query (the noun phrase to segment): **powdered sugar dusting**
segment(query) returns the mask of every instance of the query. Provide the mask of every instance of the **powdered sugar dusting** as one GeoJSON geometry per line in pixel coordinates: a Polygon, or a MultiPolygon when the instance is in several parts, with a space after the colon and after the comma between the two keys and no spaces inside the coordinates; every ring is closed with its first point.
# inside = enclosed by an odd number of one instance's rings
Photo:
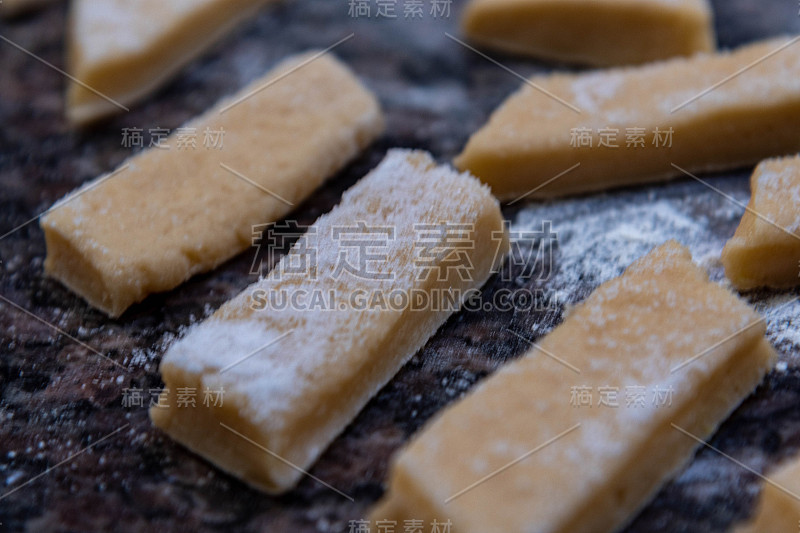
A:
{"type": "MultiPolygon", "coordinates": [[[[378,168],[345,193],[339,206],[319,219],[295,246],[265,278],[244,291],[171,347],[163,359],[162,369],[172,367],[222,386],[242,401],[242,410],[262,427],[279,428],[283,414],[290,412],[300,402],[306,402],[309,388],[319,389],[335,372],[343,381],[348,372],[357,372],[370,350],[385,339],[401,316],[401,309],[352,309],[345,304],[350,296],[358,291],[386,294],[420,285],[418,266],[412,259],[416,224],[434,224],[443,219],[452,223],[467,223],[476,216],[476,205],[484,205],[491,197],[488,188],[473,178],[435,165],[426,153],[392,150],[378,168]],[[332,238],[334,228],[353,227],[359,223],[369,227],[392,228],[393,236],[385,242],[385,261],[377,262],[369,277],[337,270],[343,247],[332,238]],[[324,311],[302,306],[255,309],[253,297],[258,292],[276,292],[281,290],[296,294],[333,294],[333,304],[324,311]],[[309,271],[291,266],[294,258],[304,250],[314,250],[315,259],[309,271]]],[[[388,364],[400,365],[419,348],[407,354],[382,354],[388,364]]],[[[365,390],[348,392],[367,398],[380,383],[364,383],[365,390]]],[[[425,340],[435,329],[414,332],[417,344],[425,340]]],[[[431,322],[426,328],[439,325],[431,322]]]]}
{"type": "Polygon", "coordinates": [[[613,99],[624,80],[624,75],[620,72],[612,72],[606,73],[602,72],[589,74],[581,77],[576,77],[571,84],[571,87],[576,105],[584,112],[591,113],[595,113],[604,107],[606,102],[613,99]]]}

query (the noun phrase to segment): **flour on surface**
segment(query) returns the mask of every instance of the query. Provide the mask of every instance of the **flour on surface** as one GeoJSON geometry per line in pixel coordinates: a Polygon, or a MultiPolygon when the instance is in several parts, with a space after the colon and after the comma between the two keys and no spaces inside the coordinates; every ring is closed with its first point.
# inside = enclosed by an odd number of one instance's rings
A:
{"type": "MultiPolygon", "coordinates": [[[[720,253],[742,216],[743,209],[721,196],[701,194],[700,184],[675,184],[658,191],[634,191],[530,205],[518,213],[511,226],[511,231],[528,231],[541,229],[543,221],[550,221],[558,243],[553,262],[554,270],[544,285],[555,294],[555,304],[565,309],[583,300],[597,286],[620,275],[631,263],[665,241],[674,239],[690,249],[695,261],[707,271],[712,280],[729,286],[719,259],[720,253]],[[674,194],[673,187],[681,193],[674,194]]],[[[795,292],[757,291],[743,296],[766,320],[768,338],[785,359],[800,348],[800,302],[795,292]]],[[[749,197],[746,187],[735,187],[725,192],[741,203],[746,203],[749,197]]],[[[533,327],[537,336],[548,332],[539,328],[533,327]]]]}

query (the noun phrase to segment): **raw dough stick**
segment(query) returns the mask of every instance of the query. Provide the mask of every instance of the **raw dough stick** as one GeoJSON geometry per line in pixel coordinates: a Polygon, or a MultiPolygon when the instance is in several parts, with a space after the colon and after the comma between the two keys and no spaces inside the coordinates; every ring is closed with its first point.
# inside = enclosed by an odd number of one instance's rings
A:
{"type": "Polygon", "coordinates": [[[302,474],[297,467],[307,469],[368,401],[426,341],[469,294],[483,284],[509,248],[498,203],[478,180],[435,165],[426,153],[395,150],[374,170],[345,194],[340,205],[317,221],[265,279],[254,284],[171,347],[162,361],[161,372],[168,391],[161,397],[170,407],[150,409],[153,422],[182,444],[254,486],[275,494],[296,485],[302,474]],[[179,406],[175,392],[181,387],[225,391],[223,406],[187,408],[179,406]],[[358,241],[373,243],[359,253],[370,253],[366,269],[359,269],[359,255],[347,251],[358,241]],[[426,305],[420,295],[440,303],[450,294],[454,305],[426,305]],[[303,296],[297,305],[281,305],[294,294],[303,296]],[[403,303],[401,294],[416,294],[416,304],[403,303]],[[380,302],[394,293],[396,299],[389,307],[380,302]],[[445,231],[428,234],[434,225],[445,231]]]}
{"type": "Polygon", "coordinates": [[[722,261],[727,276],[738,289],[743,290],[761,287],[785,288],[800,285],[800,156],[762,161],[755,170],[751,178],[751,199],[733,238],[729,240],[722,252],[722,261]]]}
{"type": "Polygon", "coordinates": [[[627,522],[690,457],[697,442],[671,425],[705,439],[761,380],[776,356],[764,336],[765,326],[747,305],[706,277],[685,248],[671,240],[634,263],[623,276],[602,285],[536,348],[502,369],[428,425],[394,460],[387,497],[372,514],[373,520],[451,520],[454,532],[592,533],[615,530],[627,522]]]}
{"type": "Polygon", "coordinates": [[[70,74],[95,91],[73,81],[68,87],[66,113],[68,119],[74,124],[84,124],[124,110],[97,93],[98,92],[124,106],[135,103],[160,86],[180,69],[241,22],[251,17],[267,0],[73,0],[70,17],[67,64],[70,74]]]}
{"type": "Polygon", "coordinates": [[[56,2],[54,0],[3,0],[0,3],[0,17],[7,18],[13,17],[42,7],[48,4],[56,2]]]}
{"type": "Polygon", "coordinates": [[[667,179],[681,174],[671,163],[695,172],[744,166],[770,156],[789,154],[800,149],[800,44],[776,51],[790,42],[784,37],[744,47],[729,53],[681,58],[641,67],[576,74],[560,74],[532,78],[532,82],[565,102],[561,102],[526,84],[493,114],[488,124],[472,136],[462,154],[455,161],[459,169],[467,169],[491,186],[494,194],[502,198],[544,198],[667,179]],[[577,163],[581,165],[557,178],[577,163]],[[732,75],[753,64],[737,76],[732,75]]]}
{"type": "Polygon", "coordinates": [[[500,50],[551,59],[601,66],[633,64],[714,50],[714,37],[711,8],[706,0],[519,0],[473,0],[467,5],[462,21],[463,32],[472,40],[500,50]]]}
{"type": "Polygon", "coordinates": [[[270,73],[175,132],[164,142],[169,148],[151,148],[131,158],[114,173],[98,178],[59,201],[41,220],[47,244],[46,273],[60,281],[109,315],[116,316],[151,293],[172,289],[196,273],[208,271],[251,245],[253,225],[278,220],[356,155],[384,129],[379,103],[344,66],[328,54],[309,61],[317,54],[304,54],[285,61],[270,73]]]}
{"type": "Polygon", "coordinates": [[[798,530],[800,522],[800,460],[796,459],[785,465],[781,466],[779,470],[773,474],[768,473],[767,480],[764,484],[754,516],[750,522],[736,529],[736,533],[792,533],[798,530]]]}

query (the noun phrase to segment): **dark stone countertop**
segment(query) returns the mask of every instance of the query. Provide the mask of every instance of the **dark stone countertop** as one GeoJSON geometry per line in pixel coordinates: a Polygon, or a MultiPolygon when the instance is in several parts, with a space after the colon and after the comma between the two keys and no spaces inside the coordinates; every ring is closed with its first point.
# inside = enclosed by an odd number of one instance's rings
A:
{"type": "MultiPolygon", "coordinates": [[[[0,241],[0,430],[0,531],[343,531],[381,496],[389,458],[425,421],[503,363],[525,352],[526,344],[514,332],[536,338],[561,320],[563,305],[546,305],[536,312],[462,312],[452,318],[358,416],[311,470],[313,474],[355,498],[352,503],[308,478],[283,497],[270,497],[251,489],[179,447],[151,426],[145,409],[122,406],[124,388],[159,388],[158,363],[168,341],[256,279],[249,273],[253,255],[248,252],[168,293],[154,296],[112,321],[42,274],[45,247],[41,230],[32,222],[0,241]],[[61,332],[6,302],[5,298],[59,328],[61,332]],[[124,366],[125,370],[92,353],[94,348],[124,366]],[[117,431],[85,452],[80,451],[117,431]]],[[[457,33],[458,2],[449,18],[433,19],[426,0],[423,19],[405,19],[385,20],[349,17],[345,0],[300,0],[268,8],[181,73],[173,82],[133,110],[85,133],[72,132],[62,120],[64,77],[4,42],[0,42],[0,235],[44,211],[66,192],[120,163],[131,151],[121,146],[121,128],[174,128],[257,76],[287,54],[328,46],[353,32],[356,36],[335,50],[379,96],[388,114],[388,132],[378,143],[305,202],[292,217],[307,224],[336,204],[341,194],[395,146],[425,148],[443,162],[451,159],[496,106],[520,84],[518,79],[447,38],[444,32],[457,33]]],[[[626,531],[718,532],[748,514],[761,484],[758,477],[711,450],[703,449],[677,478],[667,485],[626,531]]],[[[800,350],[786,339],[778,345],[786,370],[771,373],[764,384],[725,422],[710,444],[761,473],[800,449],[800,350]]],[[[723,240],[732,233],[741,212],[707,216],[724,201],[697,182],[680,181],[662,186],[626,190],[545,206],[549,217],[565,221],[575,212],[617,209],[626,204],[669,197],[706,220],[711,235],[723,240]]],[[[797,3],[787,0],[717,0],[715,4],[720,44],[731,47],[762,37],[800,30],[797,3]]],[[[0,23],[0,34],[57,66],[63,67],[65,6],[56,5],[24,18],[0,23]]],[[[748,169],[714,177],[720,189],[746,200],[748,169]]],[[[550,66],[507,56],[494,56],[522,75],[547,71],[550,66]]],[[[571,301],[585,297],[599,281],[589,276],[569,288],[571,301]]],[[[537,210],[535,203],[504,208],[508,219],[537,210]]],[[[487,287],[488,294],[519,282],[494,279],[487,287]]],[[[757,304],[775,295],[757,294],[749,297],[757,304]]]]}

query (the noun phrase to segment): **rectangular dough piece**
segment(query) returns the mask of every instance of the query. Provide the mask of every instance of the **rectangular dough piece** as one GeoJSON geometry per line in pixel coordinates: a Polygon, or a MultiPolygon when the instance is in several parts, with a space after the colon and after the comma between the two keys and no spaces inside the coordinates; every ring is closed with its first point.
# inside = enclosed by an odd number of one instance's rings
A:
{"type": "Polygon", "coordinates": [[[392,150],[381,164],[345,194],[340,205],[319,219],[266,278],[246,289],[170,348],[162,360],[161,373],[168,391],[161,396],[170,408],[153,407],[150,412],[153,422],[185,446],[253,486],[274,494],[288,490],[300,480],[301,469],[307,469],[368,401],[430,337],[471,292],[481,286],[503,259],[509,246],[498,202],[478,180],[445,167],[436,167],[426,152],[392,150]],[[181,387],[225,389],[224,406],[187,408],[177,405],[176,390],[181,387]],[[369,274],[344,266],[359,263],[358,257],[347,251],[358,240],[369,243],[369,274]],[[395,299],[391,305],[384,305],[393,295],[415,295],[416,303],[395,299]],[[430,302],[444,302],[454,296],[453,305],[427,305],[418,296],[428,297],[430,302]],[[282,296],[301,295],[297,305],[286,305],[282,296]],[[432,226],[451,229],[432,236],[425,233],[432,226]],[[454,248],[452,238],[457,236],[460,244],[454,248]]]}
{"type": "Polygon", "coordinates": [[[753,310],[725,289],[709,281],[707,275],[693,263],[688,250],[671,240],[631,265],[622,276],[603,284],[582,304],[571,310],[566,320],[523,357],[499,370],[422,430],[394,459],[386,499],[371,513],[372,520],[451,520],[453,529],[462,533],[506,532],[511,533],[586,533],[611,532],[625,524],[651,499],[665,481],[689,460],[698,443],[675,427],[706,439],[726,416],[757,386],[777,356],[764,337],[765,327],[753,310]]]}
{"type": "Polygon", "coordinates": [[[715,48],[711,6],[705,0],[471,0],[466,7],[461,23],[464,34],[472,41],[504,51],[549,59],[599,66],[634,64],[711,51],[715,48]]]}
{"type": "Polygon", "coordinates": [[[121,107],[108,99],[129,107],[160,86],[188,63],[242,22],[254,16],[258,9],[270,0],[72,0],[69,21],[67,63],[69,72],[82,83],[69,82],[66,98],[66,117],[72,124],[85,125],[108,115],[121,112],[121,107]]]}
{"type": "Polygon", "coordinates": [[[795,459],[780,467],[775,473],[768,473],[756,508],[754,517],[747,523],[738,527],[735,533],[792,533],[800,529],[800,460],[795,459]]]}
{"type": "Polygon", "coordinates": [[[800,156],[766,160],[758,165],[751,178],[751,197],[746,211],[734,235],[727,243],[722,252],[721,258],[726,275],[740,291],[760,287],[788,288],[800,285],[800,156]]]}
{"type": "Polygon", "coordinates": [[[43,7],[56,1],[57,0],[2,0],[0,3],[0,18],[11,18],[43,7]]]}
{"type": "Polygon", "coordinates": [[[197,273],[208,271],[250,246],[253,225],[277,221],[359,153],[383,131],[383,117],[378,103],[345,66],[328,54],[313,60],[309,53],[286,60],[268,74],[174,132],[166,141],[168,149],[152,147],[130,158],[113,173],[96,178],[56,203],[41,219],[48,251],[44,271],[86,299],[90,304],[115,317],[151,293],[170,290],[197,273]],[[186,145],[193,133],[195,146],[186,145]]]}
{"type": "Polygon", "coordinates": [[[455,161],[457,168],[469,171],[491,186],[494,194],[501,198],[546,198],[669,179],[682,174],[672,164],[694,173],[745,166],[771,156],[790,154],[800,149],[800,44],[780,37],[721,54],[701,54],[638,67],[574,74],[559,74],[534,77],[498,109],[483,128],[474,134],[455,161]]]}

